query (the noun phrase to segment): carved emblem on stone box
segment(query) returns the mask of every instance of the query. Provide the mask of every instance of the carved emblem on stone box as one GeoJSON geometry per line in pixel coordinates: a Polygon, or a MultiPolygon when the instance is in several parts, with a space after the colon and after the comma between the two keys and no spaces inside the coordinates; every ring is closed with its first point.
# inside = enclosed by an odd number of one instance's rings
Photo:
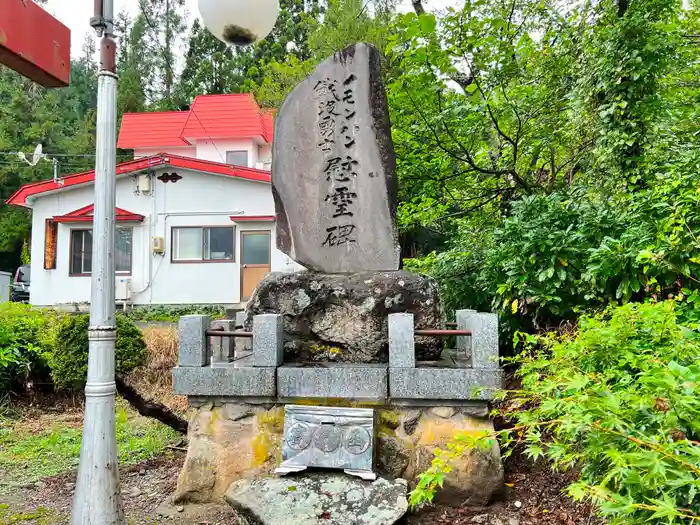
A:
{"type": "Polygon", "coordinates": [[[311,441],[312,435],[312,431],[309,426],[301,423],[297,423],[290,428],[286,436],[286,443],[292,448],[296,450],[302,450],[308,447],[311,441]]]}
{"type": "Polygon", "coordinates": [[[369,479],[374,479],[376,475],[372,472],[374,447],[374,410],[367,409],[317,407],[286,405],[285,416],[283,451],[283,461],[277,471],[281,474],[300,471],[312,467],[344,469],[347,473],[369,479]]]}

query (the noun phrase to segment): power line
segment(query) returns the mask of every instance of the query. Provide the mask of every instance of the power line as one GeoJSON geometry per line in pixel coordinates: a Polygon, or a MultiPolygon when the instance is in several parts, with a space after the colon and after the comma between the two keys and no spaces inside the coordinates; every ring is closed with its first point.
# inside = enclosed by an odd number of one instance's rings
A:
{"type": "MultiPolygon", "coordinates": [[[[48,157],[70,157],[89,158],[93,158],[97,156],[94,154],[70,154],[48,153],[42,153],[43,156],[48,157]]],[[[11,156],[17,156],[21,153],[23,153],[30,156],[33,155],[33,152],[2,151],[0,150],[0,155],[11,156]]],[[[117,157],[131,157],[131,154],[121,154],[117,157]]]]}
{"type": "Polygon", "coordinates": [[[200,124],[207,135],[212,144],[215,148],[221,159],[223,163],[226,163],[226,160],[217,146],[216,143],[202,122],[199,118],[196,112],[191,108],[190,109],[190,114],[195,116],[199,123],[200,124]]]}

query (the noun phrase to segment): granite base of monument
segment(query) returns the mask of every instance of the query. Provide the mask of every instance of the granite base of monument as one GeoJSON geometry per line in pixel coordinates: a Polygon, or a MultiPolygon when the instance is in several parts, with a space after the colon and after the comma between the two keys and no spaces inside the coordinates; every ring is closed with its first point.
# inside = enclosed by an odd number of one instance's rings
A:
{"type": "MultiPolygon", "coordinates": [[[[175,499],[179,503],[201,503],[219,501],[233,482],[269,478],[282,461],[284,445],[284,405],[254,405],[210,400],[193,410],[188,429],[188,451],[178,480],[175,499]]],[[[493,432],[494,428],[487,414],[488,410],[486,402],[473,402],[465,406],[387,407],[374,408],[376,436],[374,473],[382,477],[407,479],[410,486],[414,486],[420,473],[429,468],[436,449],[443,449],[456,435],[493,432]]],[[[453,471],[446,475],[443,488],[435,497],[442,503],[458,505],[465,502],[475,506],[484,506],[503,488],[503,472],[498,444],[494,443],[490,450],[473,449],[456,460],[453,471]]],[[[290,480],[295,480],[298,476],[291,475],[290,480]]]]}

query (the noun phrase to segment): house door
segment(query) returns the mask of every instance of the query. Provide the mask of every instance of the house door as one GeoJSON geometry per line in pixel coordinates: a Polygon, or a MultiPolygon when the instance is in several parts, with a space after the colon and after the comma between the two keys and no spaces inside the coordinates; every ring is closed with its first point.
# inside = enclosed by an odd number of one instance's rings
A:
{"type": "Polygon", "coordinates": [[[258,283],[270,272],[271,240],[270,231],[241,231],[241,297],[243,301],[249,299],[258,283]]]}

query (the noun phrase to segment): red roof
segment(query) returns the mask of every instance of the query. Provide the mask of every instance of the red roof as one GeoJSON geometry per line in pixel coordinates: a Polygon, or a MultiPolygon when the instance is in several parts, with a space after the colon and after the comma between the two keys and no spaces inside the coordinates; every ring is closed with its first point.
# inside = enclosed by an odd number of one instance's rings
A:
{"type": "Polygon", "coordinates": [[[181,132],[190,112],[178,111],[173,112],[133,113],[124,113],[122,120],[118,143],[118,147],[124,149],[131,149],[141,147],[156,147],[189,146],[190,144],[181,138],[181,132]]]}
{"type": "Polygon", "coordinates": [[[252,94],[226,94],[224,95],[200,95],[195,98],[189,111],[138,113],[126,113],[123,117],[117,146],[124,149],[131,149],[143,147],[171,147],[191,145],[193,140],[214,139],[227,139],[260,137],[271,144],[273,133],[273,122],[272,113],[259,107],[252,94]]]}
{"type": "MultiPolygon", "coordinates": [[[[118,164],[116,168],[116,174],[120,175],[143,171],[150,168],[167,166],[239,178],[247,180],[270,183],[271,177],[268,171],[231,165],[221,163],[162,153],[154,156],[136,159],[118,164]]],[[[81,184],[94,182],[94,170],[86,172],[73,174],[61,178],[59,184],[51,180],[28,184],[22,187],[7,200],[7,204],[28,207],[27,198],[49,192],[81,184]]]]}
{"type": "MultiPolygon", "coordinates": [[[[54,216],[53,220],[60,223],[93,222],[94,204],[89,205],[61,216],[54,216]]],[[[115,212],[116,220],[121,222],[125,221],[132,222],[142,222],[145,217],[139,214],[133,213],[117,207],[115,207],[115,212]]]]}

